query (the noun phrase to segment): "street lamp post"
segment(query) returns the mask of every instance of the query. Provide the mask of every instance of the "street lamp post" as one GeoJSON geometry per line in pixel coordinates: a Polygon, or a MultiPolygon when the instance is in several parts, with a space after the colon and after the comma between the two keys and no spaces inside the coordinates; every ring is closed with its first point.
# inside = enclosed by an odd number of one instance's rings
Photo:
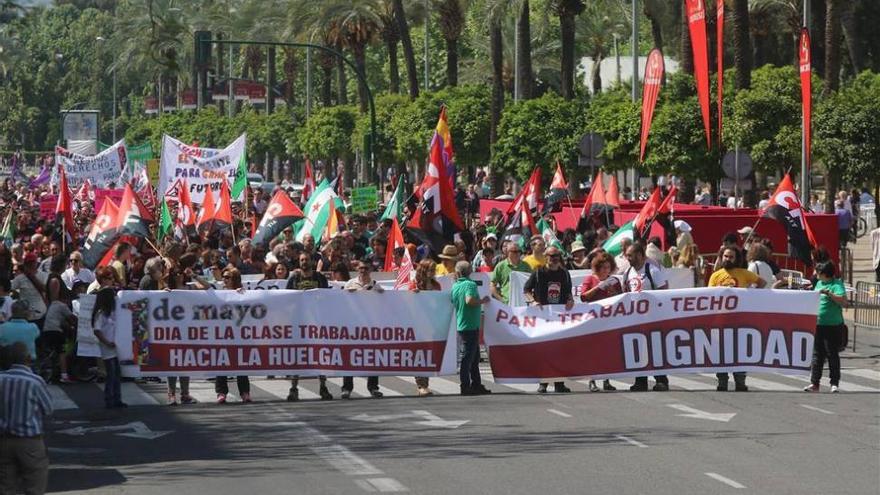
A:
{"type": "MultiPolygon", "coordinates": [[[[638,49],[639,43],[639,29],[637,0],[632,0],[632,91],[631,96],[633,103],[639,100],[639,79],[638,75],[639,69],[639,53],[638,49]]],[[[632,186],[633,200],[638,196],[638,169],[636,165],[632,169],[632,186]]]]}

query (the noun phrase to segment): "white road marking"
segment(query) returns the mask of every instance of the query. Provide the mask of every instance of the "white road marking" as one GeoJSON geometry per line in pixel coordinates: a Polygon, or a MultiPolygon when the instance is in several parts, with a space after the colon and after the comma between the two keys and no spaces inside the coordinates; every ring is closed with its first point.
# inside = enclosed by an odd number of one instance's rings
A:
{"type": "Polygon", "coordinates": [[[56,385],[49,385],[48,390],[54,410],[78,409],[77,404],[64,392],[62,388],[56,385]]]}
{"type": "Polygon", "coordinates": [[[871,369],[843,369],[841,374],[848,375],[869,379],[871,380],[880,381],[880,371],[875,370],[871,369]]]}
{"type": "Polygon", "coordinates": [[[715,390],[713,385],[679,376],[672,375],[668,376],[670,387],[679,388],[690,391],[700,391],[715,390]]]}
{"type": "Polygon", "coordinates": [[[773,391],[784,391],[788,392],[795,391],[801,391],[800,387],[788,385],[783,383],[766,380],[750,376],[749,375],[746,379],[747,386],[760,390],[773,391]]]}
{"type": "Polygon", "coordinates": [[[339,444],[314,446],[310,449],[316,454],[342,473],[352,476],[361,475],[373,475],[382,474],[382,471],[371,464],[345,447],[339,444]]]}
{"type": "Polygon", "coordinates": [[[547,409],[547,411],[553,414],[566,418],[570,418],[573,416],[569,414],[555,409],[547,409]]]}
{"type": "MultiPolygon", "coordinates": [[[[438,377],[430,377],[429,382],[429,389],[433,391],[435,394],[446,395],[459,395],[461,390],[460,384],[449,379],[438,377]]],[[[410,380],[415,388],[414,377],[397,377],[403,380],[410,380]]]]}
{"type": "Polygon", "coordinates": [[[506,383],[502,384],[495,382],[493,376],[489,374],[482,374],[481,377],[484,381],[495,383],[500,386],[510,388],[521,392],[528,393],[536,393],[538,386],[539,385],[535,383],[531,384],[524,384],[506,383]]]}
{"type": "Polygon", "coordinates": [[[367,491],[390,492],[409,492],[408,488],[395,479],[391,478],[370,478],[366,479],[362,479],[356,480],[356,484],[367,491]]]}
{"type": "MultiPolygon", "coordinates": [[[[155,398],[147,393],[138,386],[138,384],[131,382],[123,382],[121,385],[121,396],[122,402],[132,406],[149,405],[158,405],[159,403],[155,398]]],[[[103,391],[104,385],[102,384],[97,384],[95,385],[103,391]]]]}
{"type": "Polygon", "coordinates": [[[731,479],[718,474],[710,472],[706,472],[705,475],[729,486],[738,489],[745,489],[745,486],[731,479]]]}
{"type": "MultiPolygon", "coordinates": [[[[352,396],[365,398],[371,396],[366,385],[366,379],[357,377],[354,377],[354,387],[351,393],[352,396]]],[[[327,378],[328,381],[335,384],[341,388],[343,384],[343,378],[339,377],[327,378]]],[[[380,381],[380,390],[386,395],[393,395],[385,392],[389,389],[382,389],[380,381]]],[[[391,391],[398,396],[403,394],[391,391]]]]}
{"type": "Polygon", "coordinates": [[[641,448],[648,448],[648,446],[647,445],[643,443],[626,436],[622,435],[616,435],[616,438],[620,439],[627,443],[635,446],[641,448]]]}
{"type": "Polygon", "coordinates": [[[710,420],[722,422],[728,422],[738,413],[713,413],[696,409],[696,408],[682,404],[667,404],[668,407],[681,411],[686,414],[680,414],[676,416],[698,419],[710,420]]]}
{"type": "MultiPolygon", "coordinates": [[[[250,385],[264,391],[275,397],[285,400],[289,393],[290,381],[286,379],[278,379],[276,380],[252,380],[250,385]]],[[[320,395],[312,391],[301,386],[302,381],[298,387],[299,399],[319,399],[320,395]]]]}
{"type": "MultiPolygon", "coordinates": [[[[191,396],[201,403],[212,403],[216,402],[217,396],[215,392],[215,382],[196,380],[191,379],[189,388],[189,392],[191,396]]],[[[229,402],[239,399],[236,395],[231,393],[226,395],[229,402]]],[[[231,380],[232,384],[234,385],[235,381],[231,380]]]]}
{"type": "Polygon", "coordinates": [[[823,409],[813,406],[805,404],[800,404],[802,408],[803,407],[807,409],[826,414],[831,415],[835,414],[834,412],[823,409]]]}
{"type": "MultiPolygon", "coordinates": [[[[840,384],[840,392],[880,392],[880,389],[877,388],[859,385],[848,382],[843,382],[845,383],[840,384]]],[[[794,375],[783,375],[803,382],[811,383],[810,378],[794,375]]]]}

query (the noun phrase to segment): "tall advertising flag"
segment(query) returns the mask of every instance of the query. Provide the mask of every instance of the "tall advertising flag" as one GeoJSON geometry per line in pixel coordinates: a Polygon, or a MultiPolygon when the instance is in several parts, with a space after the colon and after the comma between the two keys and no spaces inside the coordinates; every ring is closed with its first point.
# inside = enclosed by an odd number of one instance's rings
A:
{"type": "Polygon", "coordinates": [[[804,150],[806,158],[807,176],[810,174],[811,162],[811,115],[812,101],[811,66],[812,62],[811,55],[811,44],[809,30],[804,27],[801,32],[799,43],[799,69],[801,81],[802,110],[803,114],[803,128],[804,150]]]}
{"type": "Polygon", "coordinates": [[[707,142],[707,146],[711,148],[711,132],[710,127],[708,59],[707,36],[704,0],[685,0],[690,35],[693,53],[695,78],[697,89],[698,99],[700,104],[707,142]]]}
{"type": "Polygon", "coordinates": [[[724,0],[717,0],[716,7],[716,22],[717,46],[716,50],[717,54],[717,101],[718,123],[718,144],[721,145],[722,137],[723,109],[723,74],[724,68],[723,64],[724,58],[724,21],[725,9],[724,0]]]}
{"type": "Polygon", "coordinates": [[[655,48],[650,52],[647,62],[644,79],[642,99],[640,145],[640,162],[644,162],[647,143],[653,117],[654,111],[659,93],[664,71],[664,62],[662,52],[655,48]]]}

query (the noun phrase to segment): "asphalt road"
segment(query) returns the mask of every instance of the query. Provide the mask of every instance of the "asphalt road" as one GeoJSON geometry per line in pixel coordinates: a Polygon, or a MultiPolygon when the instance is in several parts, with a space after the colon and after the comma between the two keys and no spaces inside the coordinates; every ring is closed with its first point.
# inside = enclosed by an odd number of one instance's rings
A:
{"type": "MultiPolygon", "coordinates": [[[[581,382],[573,385],[577,393],[537,395],[490,383],[497,393],[484,397],[437,396],[417,399],[412,381],[382,378],[386,391],[399,391],[406,396],[326,402],[310,400],[292,404],[256,390],[257,403],[220,406],[208,403],[175,407],[143,405],[116,412],[100,409],[100,389],[87,385],[64,389],[78,407],[59,411],[50,425],[50,491],[84,494],[118,493],[149,494],[353,494],[407,492],[425,494],[473,493],[526,494],[732,494],[880,494],[880,350],[873,335],[855,353],[846,353],[841,394],[829,395],[825,378],[821,394],[800,393],[801,379],[776,375],[754,375],[750,393],[715,393],[710,376],[682,376],[669,393],[589,393],[581,382]]],[[[139,385],[149,396],[159,398],[161,384],[139,385]]],[[[304,388],[316,388],[312,380],[304,388]]]]}

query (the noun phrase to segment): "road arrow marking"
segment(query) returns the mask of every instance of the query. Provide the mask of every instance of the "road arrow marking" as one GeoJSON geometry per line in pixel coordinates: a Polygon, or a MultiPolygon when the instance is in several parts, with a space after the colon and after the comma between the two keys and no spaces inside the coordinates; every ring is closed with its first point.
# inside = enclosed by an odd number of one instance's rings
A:
{"type": "Polygon", "coordinates": [[[132,422],[124,425],[117,425],[94,427],[76,427],[57,431],[60,433],[75,436],[82,436],[88,433],[96,433],[121,431],[126,433],[116,433],[117,436],[124,436],[128,437],[152,440],[167,435],[173,431],[152,431],[142,422],[132,422]]]}
{"type": "Polygon", "coordinates": [[[724,422],[728,422],[738,413],[713,413],[702,411],[686,405],[680,404],[667,404],[668,407],[684,412],[686,414],[679,414],[676,416],[724,422]]]}
{"type": "Polygon", "coordinates": [[[350,417],[351,420],[375,423],[415,417],[419,421],[413,421],[414,424],[431,427],[454,429],[469,422],[469,420],[445,420],[425,410],[413,410],[409,413],[389,415],[375,415],[361,414],[350,417]]]}

